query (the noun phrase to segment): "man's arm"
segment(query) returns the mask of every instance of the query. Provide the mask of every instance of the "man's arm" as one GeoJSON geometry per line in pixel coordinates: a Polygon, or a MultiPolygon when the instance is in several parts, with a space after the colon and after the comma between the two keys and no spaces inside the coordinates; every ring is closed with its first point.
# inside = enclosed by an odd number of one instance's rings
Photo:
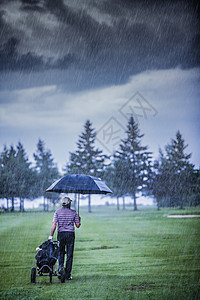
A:
{"type": "Polygon", "coordinates": [[[51,233],[48,239],[51,240],[52,240],[55,230],[56,230],[57,222],[53,222],[52,225],[51,229],[51,233]]]}
{"type": "Polygon", "coordinates": [[[74,224],[76,225],[75,226],[78,228],[81,226],[81,217],[79,215],[79,222],[74,224]]]}

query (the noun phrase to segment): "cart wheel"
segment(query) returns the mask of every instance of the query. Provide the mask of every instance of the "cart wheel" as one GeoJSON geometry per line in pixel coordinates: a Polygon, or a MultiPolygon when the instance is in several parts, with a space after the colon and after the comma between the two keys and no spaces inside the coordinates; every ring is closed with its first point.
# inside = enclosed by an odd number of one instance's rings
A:
{"type": "Polygon", "coordinates": [[[51,284],[52,282],[52,272],[49,272],[50,282],[51,284]]]}
{"type": "Polygon", "coordinates": [[[62,267],[60,271],[59,270],[61,283],[64,283],[65,282],[65,278],[66,276],[64,267],[62,267]]]}
{"type": "Polygon", "coordinates": [[[61,275],[61,282],[64,283],[65,281],[65,275],[61,275]]]}
{"type": "Polygon", "coordinates": [[[31,283],[35,283],[36,281],[36,269],[37,268],[33,267],[31,269],[31,283]]]}
{"type": "Polygon", "coordinates": [[[61,278],[60,276],[61,283],[64,283],[65,281],[65,276],[66,278],[65,273],[66,272],[62,273],[61,274],[61,278]]]}

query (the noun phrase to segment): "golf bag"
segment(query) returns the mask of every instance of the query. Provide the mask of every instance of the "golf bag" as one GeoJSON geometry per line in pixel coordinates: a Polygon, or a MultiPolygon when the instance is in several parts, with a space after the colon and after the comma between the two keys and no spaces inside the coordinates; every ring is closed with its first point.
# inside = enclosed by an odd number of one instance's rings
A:
{"type": "Polygon", "coordinates": [[[52,276],[57,276],[57,265],[56,263],[58,258],[59,252],[59,242],[55,241],[50,241],[48,240],[41,244],[36,250],[38,251],[35,257],[36,261],[37,268],[38,274],[36,274],[36,268],[34,267],[31,268],[31,283],[36,283],[36,276],[49,276],[50,278],[50,283],[52,283],[52,276]],[[55,266],[55,271],[54,268],[54,264],[55,266]]]}
{"type": "Polygon", "coordinates": [[[52,269],[56,262],[58,258],[58,245],[51,241],[45,241],[44,243],[39,246],[39,248],[42,250],[39,250],[35,257],[38,271],[39,270],[42,270],[43,273],[48,273],[49,271],[49,267],[52,269]]]}

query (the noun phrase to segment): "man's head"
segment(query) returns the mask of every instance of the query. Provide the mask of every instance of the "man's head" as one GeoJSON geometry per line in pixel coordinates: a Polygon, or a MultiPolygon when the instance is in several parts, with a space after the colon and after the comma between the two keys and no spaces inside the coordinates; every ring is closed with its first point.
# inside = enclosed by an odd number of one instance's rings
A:
{"type": "Polygon", "coordinates": [[[62,199],[62,206],[70,208],[72,200],[68,197],[66,196],[65,195],[62,199]]]}

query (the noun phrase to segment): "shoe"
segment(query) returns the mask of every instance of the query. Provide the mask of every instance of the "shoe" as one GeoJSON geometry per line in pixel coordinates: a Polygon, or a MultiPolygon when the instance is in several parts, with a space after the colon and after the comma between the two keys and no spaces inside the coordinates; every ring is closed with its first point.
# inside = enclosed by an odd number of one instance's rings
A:
{"type": "Polygon", "coordinates": [[[71,276],[67,278],[65,279],[67,280],[72,280],[72,276],[71,276]]]}

